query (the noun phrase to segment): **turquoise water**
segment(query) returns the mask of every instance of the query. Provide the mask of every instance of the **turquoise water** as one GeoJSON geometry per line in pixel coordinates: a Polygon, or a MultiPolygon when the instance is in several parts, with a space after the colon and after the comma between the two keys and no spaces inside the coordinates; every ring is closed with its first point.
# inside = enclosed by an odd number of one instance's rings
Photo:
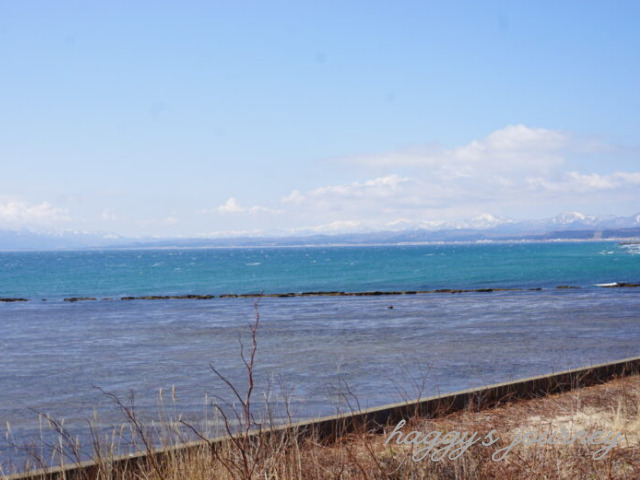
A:
{"type": "MultiPolygon", "coordinates": [[[[215,395],[229,399],[229,389],[210,371],[213,364],[237,385],[245,385],[238,336],[247,344],[248,326],[255,317],[254,298],[215,298],[207,300],[118,301],[118,296],[274,292],[467,289],[487,287],[523,288],[519,291],[451,294],[447,293],[376,297],[301,297],[260,299],[255,398],[262,399],[269,391],[278,400],[278,385],[286,384],[292,413],[299,418],[330,414],[358,406],[365,407],[640,355],[640,288],[599,288],[595,284],[615,282],[640,283],[640,257],[634,249],[610,243],[590,243],[245,249],[0,253],[0,297],[25,297],[29,302],[0,303],[0,424],[11,423],[14,443],[22,444],[41,434],[36,411],[62,418],[72,434],[88,440],[87,421],[97,412],[104,427],[123,422],[118,408],[94,386],[127,398],[133,391],[140,414],[149,419],[157,415],[158,390],[177,391],[172,408],[197,425],[215,395]],[[114,297],[113,301],[64,303],[68,296],[114,297]],[[574,285],[581,289],[559,290],[558,285],[574,285]]],[[[0,464],[22,463],[24,452],[0,441],[0,464]]],[[[283,415],[281,404],[275,408],[276,415],[283,415]]]]}
{"type": "Polygon", "coordinates": [[[360,291],[369,290],[426,290],[444,288],[514,287],[547,287],[565,284],[589,287],[599,283],[640,281],[640,255],[610,243],[565,243],[472,245],[283,248],[172,250],[0,253],[0,297],[15,297],[59,299],[70,296],[120,296],[150,294],[162,295],[179,294],[277,293],[322,290],[360,291]]]}

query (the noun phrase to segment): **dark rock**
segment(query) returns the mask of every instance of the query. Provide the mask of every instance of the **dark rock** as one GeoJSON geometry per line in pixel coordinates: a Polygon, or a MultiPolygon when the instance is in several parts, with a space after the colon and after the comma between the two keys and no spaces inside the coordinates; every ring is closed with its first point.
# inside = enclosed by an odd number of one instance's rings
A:
{"type": "Polygon", "coordinates": [[[356,292],[355,295],[358,296],[373,296],[392,295],[397,295],[401,293],[402,292],[396,292],[376,291],[368,291],[366,292],[356,292]]]}
{"type": "Polygon", "coordinates": [[[623,282],[618,282],[612,285],[604,285],[604,288],[629,288],[640,287],[640,284],[629,283],[623,282]]]}
{"type": "Polygon", "coordinates": [[[313,291],[309,292],[303,292],[298,295],[300,296],[342,296],[349,295],[344,292],[334,291],[313,291]]]}
{"type": "Polygon", "coordinates": [[[170,298],[189,299],[211,299],[215,298],[214,295],[205,295],[191,294],[187,294],[189,295],[184,295],[170,298]]]}
{"type": "Polygon", "coordinates": [[[209,299],[216,298],[212,295],[202,295],[188,294],[186,295],[176,295],[168,296],[152,295],[135,297],[131,296],[126,297],[122,297],[121,300],[158,300],[181,299],[209,299]]]}

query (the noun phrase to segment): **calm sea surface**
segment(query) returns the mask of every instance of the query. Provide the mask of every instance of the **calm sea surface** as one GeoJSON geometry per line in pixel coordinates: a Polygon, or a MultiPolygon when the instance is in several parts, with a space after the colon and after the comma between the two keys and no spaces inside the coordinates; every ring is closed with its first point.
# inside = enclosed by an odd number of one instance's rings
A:
{"type": "MultiPolygon", "coordinates": [[[[120,296],[334,291],[519,288],[523,291],[366,297],[318,297],[262,298],[259,303],[256,403],[272,400],[277,414],[282,414],[282,385],[296,417],[310,417],[507,380],[640,355],[640,288],[601,288],[594,285],[613,282],[640,283],[640,257],[636,250],[613,243],[534,244],[174,250],[0,253],[0,297],[24,297],[28,302],[0,303],[0,425],[10,422],[13,441],[20,444],[39,434],[38,411],[63,419],[71,434],[86,435],[88,421],[96,411],[103,426],[116,424],[124,420],[115,405],[97,387],[127,400],[132,391],[141,414],[151,418],[157,410],[159,389],[166,391],[165,402],[196,424],[205,417],[206,406],[217,395],[231,400],[230,392],[211,370],[211,364],[244,389],[239,337],[249,346],[249,324],[256,318],[253,298],[215,298],[208,300],[120,300],[120,296]],[[100,300],[70,303],[62,300],[70,296],[96,297],[100,300]],[[581,289],[555,289],[560,285],[573,285],[581,289]]],[[[0,463],[21,455],[0,440],[0,463]]]]}

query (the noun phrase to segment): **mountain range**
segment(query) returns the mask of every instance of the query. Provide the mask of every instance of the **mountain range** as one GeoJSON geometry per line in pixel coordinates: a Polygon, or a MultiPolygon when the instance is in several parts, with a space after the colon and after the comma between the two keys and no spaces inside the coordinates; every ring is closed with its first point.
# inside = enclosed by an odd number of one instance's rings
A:
{"type": "Polygon", "coordinates": [[[490,214],[483,214],[467,220],[457,222],[423,221],[410,224],[399,221],[387,230],[333,234],[323,234],[301,231],[295,234],[186,238],[133,238],[113,234],[71,231],[41,232],[21,230],[0,230],[0,250],[6,251],[45,250],[70,250],[81,249],[201,247],[324,245],[353,244],[357,245],[441,242],[531,241],[578,240],[640,239],[640,213],[629,216],[606,215],[602,216],[586,215],[576,212],[566,212],[551,218],[536,220],[518,220],[496,217],[490,214]]]}

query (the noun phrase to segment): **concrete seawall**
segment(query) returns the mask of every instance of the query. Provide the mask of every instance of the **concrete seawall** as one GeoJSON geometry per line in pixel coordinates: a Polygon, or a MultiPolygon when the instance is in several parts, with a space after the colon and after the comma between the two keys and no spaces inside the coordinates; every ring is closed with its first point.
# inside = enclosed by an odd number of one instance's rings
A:
{"type": "MultiPolygon", "coordinates": [[[[399,420],[416,416],[435,417],[465,409],[478,410],[492,407],[515,400],[534,398],[582,387],[599,384],[615,378],[640,373],[640,356],[619,361],[539,376],[441,395],[428,397],[415,401],[398,403],[345,414],[304,421],[263,431],[260,435],[270,435],[291,432],[303,437],[313,435],[320,440],[331,441],[351,431],[362,429],[373,431],[381,431],[384,425],[396,425],[399,420]]],[[[85,480],[95,478],[100,467],[94,462],[84,462],[63,468],[59,467],[27,473],[0,477],[4,480],[25,480],[29,479],[48,480],[85,480]]],[[[228,440],[228,436],[204,441],[178,445],[173,447],[155,450],[151,455],[159,462],[177,452],[200,448],[208,444],[212,447],[228,440]]],[[[132,471],[149,462],[149,457],[145,452],[135,455],[117,457],[110,462],[114,470],[126,469],[132,471]]]]}

